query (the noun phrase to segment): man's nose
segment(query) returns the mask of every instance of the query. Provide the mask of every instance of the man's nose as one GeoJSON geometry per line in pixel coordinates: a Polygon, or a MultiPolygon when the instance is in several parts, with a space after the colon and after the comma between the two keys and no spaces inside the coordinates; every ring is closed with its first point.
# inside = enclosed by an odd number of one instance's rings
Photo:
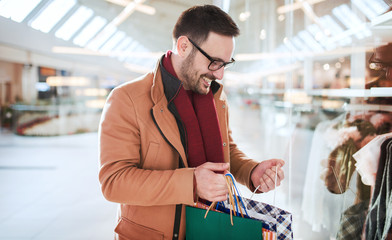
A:
{"type": "Polygon", "coordinates": [[[213,75],[216,79],[220,80],[223,79],[224,73],[224,67],[221,68],[215,71],[213,71],[213,75]]]}

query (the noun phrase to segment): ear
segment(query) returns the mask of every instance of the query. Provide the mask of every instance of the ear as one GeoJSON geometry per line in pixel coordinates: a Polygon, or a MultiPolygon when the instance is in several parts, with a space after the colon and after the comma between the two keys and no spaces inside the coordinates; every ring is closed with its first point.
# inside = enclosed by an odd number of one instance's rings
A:
{"type": "Polygon", "coordinates": [[[176,49],[179,56],[186,58],[188,56],[192,49],[191,44],[186,36],[180,36],[177,40],[176,49]]]}

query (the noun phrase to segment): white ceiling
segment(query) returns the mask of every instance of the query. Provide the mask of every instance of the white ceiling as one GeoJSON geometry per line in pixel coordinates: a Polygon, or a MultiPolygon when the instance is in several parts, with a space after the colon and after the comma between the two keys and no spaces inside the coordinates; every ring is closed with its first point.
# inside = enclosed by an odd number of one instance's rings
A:
{"type": "MultiPolygon", "coordinates": [[[[171,35],[172,29],[180,13],[186,9],[196,4],[214,4],[223,8],[229,6],[229,13],[240,27],[241,33],[236,42],[236,54],[256,54],[275,53],[283,43],[285,38],[291,39],[307,26],[314,23],[309,13],[303,8],[285,12],[285,20],[278,21],[278,8],[286,4],[291,6],[299,3],[301,1],[293,0],[205,0],[200,1],[186,0],[135,0],[135,2],[141,1],[145,5],[152,7],[157,11],[154,15],[149,15],[136,10],[120,24],[116,28],[123,31],[134,40],[150,52],[163,52],[172,48],[172,40],[171,35]],[[247,10],[251,14],[247,21],[240,21],[239,15],[247,10]],[[265,39],[260,39],[260,32],[263,28],[267,30],[265,39]]],[[[109,67],[119,71],[126,71],[116,59],[107,57],[53,53],[53,47],[78,47],[71,42],[59,39],[54,36],[54,32],[60,27],[76,8],[75,6],[47,35],[28,26],[28,22],[38,13],[40,9],[52,0],[43,0],[22,23],[17,23],[0,16],[0,44],[11,46],[39,53],[72,61],[85,62],[109,67]]],[[[106,0],[77,0],[78,4],[91,8],[95,15],[101,16],[110,22],[114,19],[123,11],[124,7],[106,0]]],[[[389,19],[377,25],[370,37],[360,40],[353,38],[356,45],[370,45],[376,42],[392,41],[391,26],[389,19]]],[[[306,0],[311,4],[315,18],[327,15],[332,15],[332,9],[342,4],[352,5],[353,0],[328,1],[324,0],[306,0]]],[[[242,62],[238,61],[233,71],[260,71],[260,62],[256,61],[251,62],[247,61],[242,62]]],[[[139,65],[145,64],[148,68],[155,63],[155,58],[139,58],[132,62],[139,65]]],[[[358,9],[353,8],[354,12],[362,19],[370,25],[371,24],[358,9]]],[[[385,0],[386,3],[391,4],[391,0],[385,0]]]]}
{"type": "MultiPolygon", "coordinates": [[[[165,49],[171,48],[172,41],[171,40],[171,31],[177,19],[181,12],[195,4],[196,2],[191,0],[148,0],[143,3],[146,5],[155,8],[156,12],[154,15],[150,15],[137,11],[133,12],[125,21],[118,26],[118,29],[123,31],[152,51],[161,51],[165,49]]],[[[104,0],[79,0],[80,4],[87,6],[94,10],[96,14],[102,16],[110,21],[120,14],[124,7],[118,5],[104,0]]],[[[198,4],[212,4],[214,0],[203,0],[196,3],[198,4]]]]}

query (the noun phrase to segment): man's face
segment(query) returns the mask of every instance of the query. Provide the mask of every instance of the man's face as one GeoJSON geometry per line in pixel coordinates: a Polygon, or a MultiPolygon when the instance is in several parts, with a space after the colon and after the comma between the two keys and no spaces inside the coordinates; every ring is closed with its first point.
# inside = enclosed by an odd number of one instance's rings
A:
{"type": "MultiPolygon", "coordinates": [[[[180,68],[180,78],[183,80],[184,88],[200,94],[207,94],[210,89],[211,82],[217,79],[219,80],[223,78],[224,71],[223,67],[215,71],[208,70],[210,60],[205,56],[190,43],[189,46],[194,49],[185,59],[180,68]]],[[[214,59],[218,59],[226,62],[230,62],[234,47],[233,37],[219,35],[215,33],[211,32],[206,41],[198,46],[214,59]]]]}

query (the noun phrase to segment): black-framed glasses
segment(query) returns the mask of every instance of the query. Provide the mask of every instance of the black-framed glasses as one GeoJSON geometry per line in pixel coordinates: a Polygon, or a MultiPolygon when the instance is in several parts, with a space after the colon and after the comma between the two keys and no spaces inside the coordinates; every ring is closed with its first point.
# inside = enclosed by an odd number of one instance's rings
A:
{"type": "Polygon", "coordinates": [[[188,38],[189,40],[195,48],[196,47],[210,62],[209,66],[208,64],[208,69],[212,71],[214,71],[218,70],[223,67],[226,68],[233,64],[235,61],[234,57],[233,59],[232,57],[230,62],[225,62],[221,60],[215,59],[210,56],[195,43],[189,38],[188,38]]]}

